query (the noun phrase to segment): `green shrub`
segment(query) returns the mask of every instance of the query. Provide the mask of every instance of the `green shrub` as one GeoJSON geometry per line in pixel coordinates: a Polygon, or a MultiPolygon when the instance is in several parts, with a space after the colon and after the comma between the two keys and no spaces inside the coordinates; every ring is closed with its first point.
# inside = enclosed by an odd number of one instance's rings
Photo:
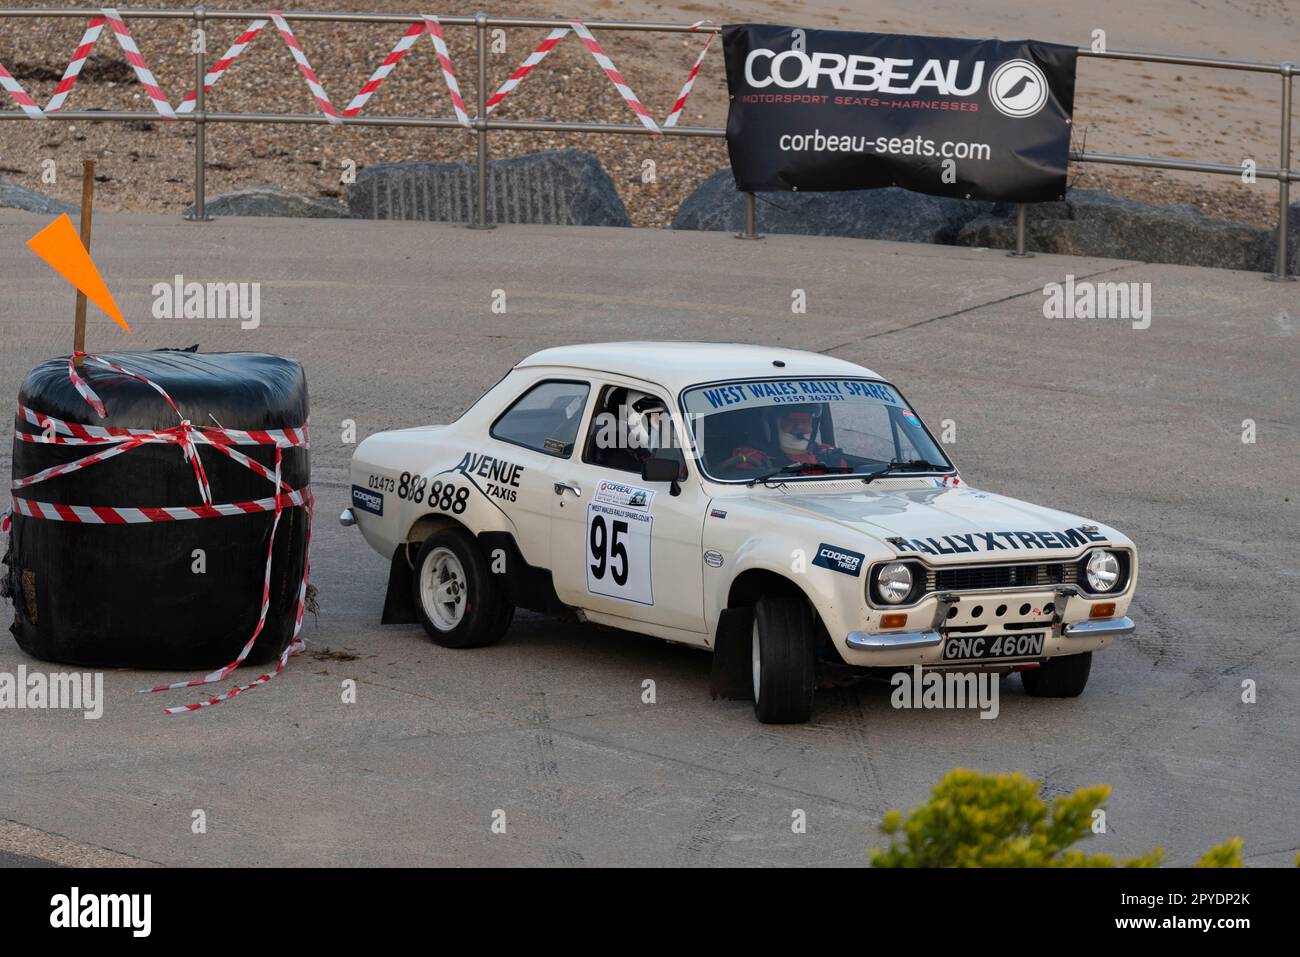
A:
{"type": "MultiPolygon", "coordinates": [[[[880,828],[891,841],[890,846],[870,852],[872,867],[1113,867],[1117,864],[1109,854],[1086,854],[1072,846],[1092,835],[1092,812],[1103,806],[1111,791],[1108,785],[1086,787],[1054,800],[1050,807],[1037,795],[1041,785],[1018,773],[989,775],[959,768],[947,774],[933,790],[930,800],[905,817],[898,811],[887,812],[880,828]]],[[[1234,838],[1206,852],[1197,867],[1241,867],[1241,838],[1234,838]]],[[[1124,867],[1158,867],[1163,860],[1163,852],[1159,848],[1123,862],[1124,867]]]]}
{"type": "MultiPolygon", "coordinates": [[[[1241,853],[1243,845],[1241,838],[1235,837],[1224,843],[1210,849],[1197,861],[1196,868],[1242,868],[1241,853]]],[[[1300,864],[1300,856],[1296,860],[1300,864]]]]}

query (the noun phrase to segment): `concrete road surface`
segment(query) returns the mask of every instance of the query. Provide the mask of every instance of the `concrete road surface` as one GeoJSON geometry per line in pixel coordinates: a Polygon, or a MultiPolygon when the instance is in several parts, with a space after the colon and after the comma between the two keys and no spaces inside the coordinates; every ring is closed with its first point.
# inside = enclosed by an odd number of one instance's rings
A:
{"type": "MultiPolygon", "coordinates": [[[[513,226],[486,233],[430,224],[232,219],[197,226],[174,219],[103,215],[95,221],[94,254],[136,332],[129,337],[91,307],[90,346],[100,350],[178,346],[285,353],[304,362],[311,382],[314,484],[320,505],[311,565],[321,610],[305,629],[312,648],[272,684],[197,715],[164,719],[158,709],[190,698],[134,693],[172,675],[110,670],[101,720],[63,711],[0,711],[0,820],[0,852],[42,858],[42,838],[161,864],[232,865],[711,865],[864,864],[885,810],[913,808],[952,767],[1029,773],[1051,798],[1097,782],[1113,785],[1106,830],[1089,849],[1126,856],[1160,845],[1174,864],[1192,863],[1209,845],[1240,834],[1250,864],[1290,865],[1300,840],[1299,665],[1300,287],[1245,273],[1050,256],[1017,260],[995,251],[786,236],[744,243],[722,234],[513,226]],[[1003,683],[1000,717],[981,721],[973,711],[895,711],[883,682],[823,692],[808,726],[762,727],[745,703],[709,700],[707,655],[650,639],[522,615],[499,646],[459,652],[433,646],[418,627],[378,625],[387,566],[333,518],[347,502],[345,419],[360,432],[448,420],[528,352],[557,343],[632,338],[737,340],[827,351],[896,379],[936,431],[949,419],[956,439],[948,448],[970,484],[1091,516],[1125,529],[1142,549],[1136,636],[1097,656],[1087,693],[1075,700],[1027,699],[1014,678],[1003,683]],[[1043,286],[1067,276],[1151,284],[1151,328],[1119,320],[1045,319],[1043,286]],[[154,319],[152,286],[175,278],[260,284],[260,327],[241,330],[238,320],[154,319]],[[358,702],[342,703],[341,682],[357,681],[358,702]],[[657,704],[641,703],[644,680],[656,681],[657,704]],[[792,814],[806,812],[807,833],[792,832],[792,814]],[[1257,703],[1243,703],[1243,682],[1255,683],[1257,703]],[[1242,443],[1244,421],[1253,421],[1258,441],[1242,443]],[[801,289],[807,313],[791,311],[801,289]]],[[[23,247],[44,219],[0,213],[0,394],[14,400],[27,369],[70,348],[72,290],[23,247]]],[[[6,633],[0,639],[0,672],[49,667],[25,657],[6,633]]]]}

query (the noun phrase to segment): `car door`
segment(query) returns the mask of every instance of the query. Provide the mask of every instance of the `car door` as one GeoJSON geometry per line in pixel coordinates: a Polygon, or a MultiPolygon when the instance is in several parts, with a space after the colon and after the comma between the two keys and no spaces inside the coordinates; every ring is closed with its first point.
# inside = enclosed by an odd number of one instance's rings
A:
{"type": "Polygon", "coordinates": [[[569,472],[568,460],[578,458],[577,448],[592,386],[588,381],[570,376],[542,375],[520,388],[519,393],[490,426],[491,453],[495,461],[474,463],[477,469],[490,469],[501,463],[517,463],[523,470],[514,475],[513,487],[506,491],[507,499],[499,505],[515,525],[520,552],[528,564],[540,568],[551,568],[551,523],[555,497],[554,487],[559,475],[569,472]]]}
{"type": "Polygon", "coordinates": [[[610,378],[592,382],[599,392],[591,408],[580,455],[557,465],[554,506],[552,513],[551,564],[557,593],[566,604],[627,620],[625,627],[635,631],[638,621],[703,635],[702,534],[707,497],[692,474],[679,483],[679,494],[672,495],[669,484],[642,481],[637,458],[648,450],[627,448],[627,437],[619,426],[618,396],[630,389],[659,398],[667,413],[667,435],[681,436],[680,425],[668,397],[647,383],[610,378]]]}

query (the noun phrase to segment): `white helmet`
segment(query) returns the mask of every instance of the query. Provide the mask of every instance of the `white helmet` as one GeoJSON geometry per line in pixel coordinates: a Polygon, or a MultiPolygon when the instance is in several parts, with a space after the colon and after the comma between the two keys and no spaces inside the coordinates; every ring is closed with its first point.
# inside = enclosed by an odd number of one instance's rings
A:
{"type": "Polygon", "coordinates": [[[622,412],[625,420],[628,445],[634,449],[651,449],[657,447],[660,430],[663,424],[662,418],[666,413],[665,405],[660,398],[641,391],[628,389],[622,412]]]}

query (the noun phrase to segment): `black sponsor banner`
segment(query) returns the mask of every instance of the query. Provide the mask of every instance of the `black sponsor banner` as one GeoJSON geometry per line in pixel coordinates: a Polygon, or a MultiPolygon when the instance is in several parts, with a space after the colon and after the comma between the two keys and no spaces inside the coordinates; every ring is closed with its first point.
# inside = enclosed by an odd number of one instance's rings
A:
{"type": "Polygon", "coordinates": [[[722,32],[731,102],[726,138],[738,188],[745,191],[830,191],[897,186],[934,195],[1027,202],[1057,200],[1065,193],[1077,55],[1075,47],[1031,41],[972,40],[865,33],[747,24],[726,26],[722,32]]]}

